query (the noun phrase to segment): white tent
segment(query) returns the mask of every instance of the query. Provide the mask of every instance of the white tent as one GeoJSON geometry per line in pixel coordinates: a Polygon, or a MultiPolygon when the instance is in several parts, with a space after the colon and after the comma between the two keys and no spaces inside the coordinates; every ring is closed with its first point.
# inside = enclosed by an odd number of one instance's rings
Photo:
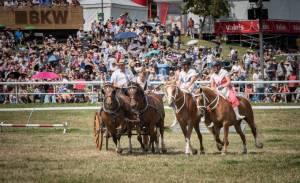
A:
{"type": "MultiPolygon", "coordinates": [[[[140,5],[135,3],[130,0],[103,0],[103,4],[104,20],[105,21],[111,17],[114,17],[114,19],[118,18],[122,13],[127,12],[128,12],[131,19],[134,20],[136,19],[141,20],[147,20],[147,7],[143,6],[140,5]]],[[[102,12],[102,0],[79,0],[80,3],[83,8],[84,26],[84,31],[88,31],[91,30],[91,24],[93,21],[98,19],[98,14],[102,12]]]]}

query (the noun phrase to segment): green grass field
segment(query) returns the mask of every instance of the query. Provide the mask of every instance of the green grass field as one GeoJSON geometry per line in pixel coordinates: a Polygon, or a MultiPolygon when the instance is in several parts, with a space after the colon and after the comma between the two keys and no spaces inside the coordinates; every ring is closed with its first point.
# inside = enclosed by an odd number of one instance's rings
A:
{"type": "MultiPolygon", "coordinates": [[[[137,182],[141,183],[156,182],[295,182],[300,182],[300,110],[255,110],[256,122],[260,131],[261,139],[264,144],[264,149],[255,149],[253,137],[247,127],[246,134],[248,145],[248,155],[241,155],[241,139],[235,134],[229,134],[229,154],[223,157],[218,153],[211,134],[204,134],[205,155],[185,156],[184,151],[184,139],[182,133],[173,132],[167,128],[165,136],[168,154],[143,154],[140,149],[135,136],[133,139],[134,153],[131,155],[127,153],[127,137],[123,137],[122,144],[125,149],[122,155],[114,153],[114,147],[111,140],[109,145],[110,151],[96,151],[93,139],[93,121],[94,111],[60,111],[38,112],[33,113],[31,123],[59,123],[67,121],[70,125],[69,133],[63,134],[61,129],[22,129],[4,128],[0,136],[0,182],[10,183],[17,182],[110,182],[137,182]]],[[[26,123],[30,112],[0,112],[0,120],[9,123],[26,123]]],[[[173,119],[172,112],[168,109],[165,122],[167,127],[171,124],[173,119]]],[[[192,141],[193,147],[200,148],[194,131],[192,141]]],[[[33,107],[26,105],[18,105],[18,107],[33,107]]],[[[3,107],[13,107],[5,105],[3,107]]]]}

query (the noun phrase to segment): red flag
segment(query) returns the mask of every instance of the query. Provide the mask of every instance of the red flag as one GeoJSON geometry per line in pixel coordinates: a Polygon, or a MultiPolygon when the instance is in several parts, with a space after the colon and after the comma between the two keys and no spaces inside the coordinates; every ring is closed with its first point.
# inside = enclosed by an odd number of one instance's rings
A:
{"type": "Polygon", "coordinates": [[[161,24],[165,25],[166,23],[166,21],[168,13],[169,4],[167,2],[163,2],[162,4],[161,2],[160,9],[160,18],[161,24]]]}

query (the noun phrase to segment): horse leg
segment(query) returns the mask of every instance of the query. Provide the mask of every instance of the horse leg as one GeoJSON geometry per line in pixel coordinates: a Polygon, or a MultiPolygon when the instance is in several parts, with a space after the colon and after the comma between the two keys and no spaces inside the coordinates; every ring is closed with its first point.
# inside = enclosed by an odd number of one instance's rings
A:
{"type": "Polygon", "coordinates": [[[250,128],[254,138],[256,147],[259,148],[263,148],[263,143],[260,142],[258,136],[258,131],[254,122],[254,118],[253,115],[251,116],[246,116],[246,118],[244,119],[248,124],[250,128]]]}
{"type": "Polygon", "coordinates": [[[194,154],[192,155],[197,154],[197,150],[195,148],[194,150],[190,142],[190,138],[192,133],[193,128],[193,124],[190,122],[189,124],[188,122],[188,127],[186,135],[186,149],[185,153],[188,154],[192,154],[190,153],[194,154]]]}
{"type": "Polygon", "coordinates": [[[132,152],[132,147],[131,136],[132,138],[131,130],[129,130],[128,133],[129,144],[129,148],[128,153],[131,154],[132,152]]]}
{"type": "Polygon", "coordinates": [[[163,124],[162,127],[161,125],[159,129],[160,131],[161,146],[161,149],[162,153],[166,153],[167,151],[166,146],[165,148],[164,137],[164,129],[163,124]]]}
{"type": "Polygon", "coordinates": [[[160,132],[160,131],[156,128],[155,132],[156,131],[155,135],[156,133],[155,146],[155,150],[158,154],[160,152],[159,147],[160,132]]]}
{"type": "Polygon", "coordinates": [[[142,136],[139,134],[138,133],[137,139],[139,142],[143,151],[145,151],[145,147],[143,143],[142,136]]]}
{"type": "Polygon", "coordinates": [[[226,155],[227,151],[227,147],[229,143],[228,144],[228,139],[229,127],[229,123],[227,122],[225,122],[223,126],[224,132],[224,139],[223,140],[224,144],[223,148],[222,155],[226,155]]]}
{"type": "Polygon", "coordinates": [[[214,127],[212,131],[216,142],[216,146],[219,151],[221,151],[223,147],[224,144],[221,140],[219,134],[220,136],[220,128],[218,127],[214,127]]]}
{"type": "Polygon", "coordinates": [[[243,134],[240,124],[241,123],[234,125],[236,131],[240,136],[241,139],[243,143],[243,149],[242,153],[245,154],[247,154],[246,139],[244,133],[243,134]]]}
{"type": "Polygon", "coordinates": [[[205,153],[204,150],[202,139],[202,135],[200,131],[200,128],[199,123],[195,123],[194,128],[197,134],[200,145],[200,154],[204,154],[205,153]]]}
{"type": "Polygon", "coordinates": [[[117,153],[121,154],[123,150],[122,149],[120,140],[121,136],[118,136],[117,139],[117,148],[116,149],[117,153]]]}

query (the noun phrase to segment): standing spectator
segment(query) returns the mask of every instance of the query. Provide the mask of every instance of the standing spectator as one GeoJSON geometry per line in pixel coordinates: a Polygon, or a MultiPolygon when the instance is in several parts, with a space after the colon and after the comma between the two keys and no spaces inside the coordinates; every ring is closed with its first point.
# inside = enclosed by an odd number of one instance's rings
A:
{"type": "Polygon", "coordinates": [[[276,80],[276,75],[277,65],[274,59],[271,59],[273,60],[267,62],[266,72],[268,77],[268,80],[272,80],[270,81],[276,80]]]}
{"type": "Polygon", "coordinates": [[[15,38],[17,43],[22,44],[22,42],[24,38],[23,32],[20,30],[20,27],[15,33],[15,38]]]}
{"type": "MultiPolygon", "coordinates": [[[[254,91],[256,94],[256,98],[260,101],[264,100],[263,99],[264,88],[264,84],[255,84],[254,87],[254,91]]],[[[252,80],[253,78],[253,81],[263,81],[262,74],[257,68],[254,72],[253,76],[252,80]]]]}
{"type": "Polygon", "coordinates": [[[277,65],[277,71],[276,69],[277,79],[281,81],[285,80],[286,76],[285,78],[286,74],[286,69],[283,63],[283,61],[277,65]]]}
{"type": "MultiPolygon", "coordinates": [[[[290,92],[294,94],[289,94],[287,97],[287,101],[290,102],[294,99],[296,99],[296,94],[293,93],[296,91],[297,87],[297,83],[288,83],[288,87],[289,91],[290,92]]],[[[296,72],[294,69],[289,76],[288,75],[288,79],[287,77],[288,81],[293,81],[297,80],[297,77],[296,72]]]]}
{"type": "Polygon", "coordinates": [[[247,73],[248,73],[250,69],[251,63],[252,59],[251,61],[252,54],[250,50],[247,50],[247,51],[243,57],[243,59],[244,67],[247,73]]]}
{"type": "Polygon", "coordinates": [[[191,36],[192,39],[194,39],[194,21],[190,16],[190,19],[188,21],[188,36],[191,36]]]}
{"type": "Polygon", "coordinates": [[[175,39],[174,37],[174,41],[176,45],[176,49],[179,50],[180,48],[181,40],[180,36],[181,38],[181,32],[178,26],[175,24],[174,31],[175,34],[174,35],[175,39]]]}

